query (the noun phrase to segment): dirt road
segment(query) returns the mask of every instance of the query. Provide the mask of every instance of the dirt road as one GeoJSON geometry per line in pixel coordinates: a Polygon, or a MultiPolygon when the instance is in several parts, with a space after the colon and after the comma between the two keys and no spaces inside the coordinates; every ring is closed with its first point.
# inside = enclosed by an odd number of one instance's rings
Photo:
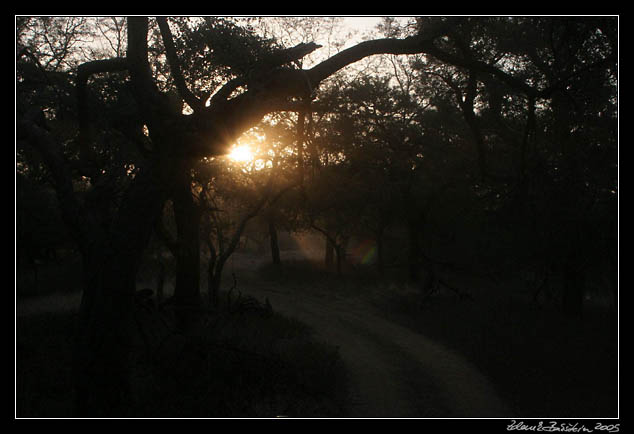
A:
{"type": "MultiPolygon", "coordinates": [[[[349,417],[373,418],[511,418],[510,411],[484,376],[464,358],[419,334],[381,318],[366,297],[345,297],[325,292],[310,294],[293,292],[290,288],[271,285],[246,285],[241,292],[263,300],[268,298],[275,311],[303,322],[310,326],[318,339],[338,347],[343,360],[349,369],[352,399],[349,417]]],[[[15,311],[18,316],[38,314],[48,311],[67,311],[77,309],[80,299],[79,294],[57,294],[19,302],[15,311]]]]}
{"type": "Polygon", "coordinates": [[[311,326],[319,340],[338,346],[342,358],[349,368],[352,391],[351,417],[384,418],[511,418],[510,411],[484,376],[466,360],[419,334],[381,318],[367,300],[361,297],[342,297],[317,295],[295,294],[284,288],[262,285],[243,289],[243,292],[263,300],[268,298],[275,311],[297,319],[311,326]]]}

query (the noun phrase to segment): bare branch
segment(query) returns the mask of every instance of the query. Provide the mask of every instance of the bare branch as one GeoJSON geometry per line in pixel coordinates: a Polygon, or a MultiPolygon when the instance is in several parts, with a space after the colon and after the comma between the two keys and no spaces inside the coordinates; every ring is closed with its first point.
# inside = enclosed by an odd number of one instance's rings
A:
{"type": "Polygon", "coordinates": [[[236,77],[228,82],[219,89],[211,98],[210,103],[210,107],[216,104],[224,101],[228,99],[232,92],[236,90],[237,88],[246,84],[246,81],[244,77],[236,77]]]}

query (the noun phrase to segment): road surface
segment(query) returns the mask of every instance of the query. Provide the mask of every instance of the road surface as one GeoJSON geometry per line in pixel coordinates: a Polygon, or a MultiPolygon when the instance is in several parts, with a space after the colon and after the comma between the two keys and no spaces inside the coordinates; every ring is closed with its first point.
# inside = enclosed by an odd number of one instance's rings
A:
{"type": "MultiPolygon", "coordinates": [[[[326,290],[298,293],[292,291],[292,284],[282,287],[272,284],[252,284],[240,288],[241,292],[263,300],[268,298],[275,311],[303,322],[312,328],[317,339],[338,347],[341,356],[349,371],[352,398],[348,416],[363,418],[511,418],[510,411],[486,378],[468,361],[422,335],[382,318],[366,296],[340,296],[326,290]]],[[[16,307],[16,315],[21,316],[54,311],[69,311],[79,308],[80,294],[56,294],[19,301],[16,307]]]]}
{"type": "Polygon", "coordinates": [[[420,334],[382,318],[366,297],[358,296],[339,296],[321,293],[293,293],[291,286],[281,288],[274,285],[259,284],[242,288],[242,292],[263,300],[268,298],[275,311],[287,316],[295,318],[310,326],[318,339],[338,347],[342,358],[348,367],[351,384],[352,401],[349,417],[368,418],[511,418],[510,410],[500,398],[488,380],[468,361],[420,334]]]}

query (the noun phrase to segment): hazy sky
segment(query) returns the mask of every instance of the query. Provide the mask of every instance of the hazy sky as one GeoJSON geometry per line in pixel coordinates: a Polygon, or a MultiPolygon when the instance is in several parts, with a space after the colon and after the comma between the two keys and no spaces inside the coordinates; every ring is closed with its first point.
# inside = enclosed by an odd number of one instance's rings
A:
{"type": "Polygon", "coordinates": [[[345,17],[345,21],[348,26],[361,28],[366,29],[370,29],[380,22],[381,17],[345,17]]]}

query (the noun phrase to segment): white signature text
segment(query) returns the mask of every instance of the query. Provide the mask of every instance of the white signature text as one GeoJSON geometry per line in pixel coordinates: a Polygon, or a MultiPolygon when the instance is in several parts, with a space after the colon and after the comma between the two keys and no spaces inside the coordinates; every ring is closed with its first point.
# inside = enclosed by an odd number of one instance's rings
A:
{"type": "Polygon", "coordinates": [[[615,433],[620,431],[620,424],[610,424],[596,423],[592,426],[590,428],[583,424],[577,423],[559,423],[556,421],[545,422],[541,421],[535,424],[527,424],[521,421],[512,420],[510,424],[507,427],[507,431],[523,431],[546,432],[584,433],[589,433],[597,431],[608,433],[615,433]]]}

